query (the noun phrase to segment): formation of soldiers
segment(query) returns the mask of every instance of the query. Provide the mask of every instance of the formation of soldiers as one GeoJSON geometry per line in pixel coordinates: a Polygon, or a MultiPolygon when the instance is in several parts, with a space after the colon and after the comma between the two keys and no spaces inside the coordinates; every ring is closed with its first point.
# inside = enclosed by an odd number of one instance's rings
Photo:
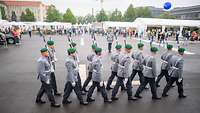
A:
{"type": "MultiPolygon", "coordinates": [[[[127,95],[129,101],[134,101],[142,98],[141,93],[146,87],[149,82],[151,90],[153,100],[158,100],[162,99],[157,95],[157,88],[162,77],[165,76],[166,80],[166,85],[162,93],[162,97],[168,96],[167,92],[169,91],[175,81],[178,87],[179,98],[183,98],[187,97],[183,93],[183,79],[182,75],[183,71],[183,64],[184,62],[183,57],[185,49],[180,47],[177,54],[174,54],[172,51],[173,46],[168,44],[167,47],[167,51],[161,56],[162,62],[161,68],[161,72],[157,78],[156,65],[156,60],[155,56],[159,48],[154,47],[150,47],[150,52],[152,53],[147,56],[143,56],[143,51],[144,43],[138,43],[138,49],[132,52],[132,45],[126,43],[124,48],[119,43],[115,47],[116,51],[112,54],[111,59],[113,63],[111,67],[111,75],[108,80],[106,86],[102,78],[102,69],[103,65],[101,60],[102,58],[102,49],[94,44],[91,46],[93,53],[87,56],[88,64],[88,75],[82,87],[79,71],[79,61],[77,53],[76,44],[73,42],[70,47],[67,51],[68,53],[67,59],[65,64],[66,70],[66,82],[64,90],[62,105],[69,104],[73,101],[68,99],[73,89],[79,100],[81,105],[87,105],[95,100],[92,95],[96,87],[97,91],[101,93],[105,103],[110,103],[119,99],[117,95],[119,89],[121,86],[121,90],[127,91],[127,95]],[[140,85],[136,91],[135,95],[133,95],[132,90],[132,82],[137,73],[139,77],[140,85]],[[111,90],[113,88],[111,98],[108,97],[106,90],[111,90]],[[114,88],[110,87],[115,77],[117,78],[114,88]],[[87,91],[87,87],[90,81],[93,83],[87,91]],[[87,94],[85,100],[83,99],[83,95],[87,94]]],[[[37,60],[38,66],[37,70],[38,78],[41,82],[41,87],[37,95],[36,99],[36,103],[41,104],[47,103],[41,99],[45,92],[52,106],[53,107],[60,107],[60,104],[56,103],[54,96],[61,96],[61,93],[57,89],[55,73],[55,63],[57,60],[55,54],[54,41],[50,40],[46,42],[48,46],[40,50],[42,56],[37,60]]]]}

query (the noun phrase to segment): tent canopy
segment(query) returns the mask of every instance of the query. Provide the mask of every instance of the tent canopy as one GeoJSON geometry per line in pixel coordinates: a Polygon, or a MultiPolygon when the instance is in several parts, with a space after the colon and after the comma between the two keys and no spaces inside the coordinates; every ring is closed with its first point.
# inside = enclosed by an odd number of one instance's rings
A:
{"type": "Polygon", "coordinates": [[[110,21],[106,21],[104,22],[103,23],[104,27],[108,28],[109,27],[124,27],[128,28],[129,27],[136,28],[137,26],[135,22],[116,22],[110,21]]]}
{"type": "Polygon", "coordinates": [[[166,19],[150,18],[138,18],[134,21],[139,25],[148,26],[176,26],[191,27],[200,27],[200,21],[198,20],[184,20],[170,19],[166,19]]]}

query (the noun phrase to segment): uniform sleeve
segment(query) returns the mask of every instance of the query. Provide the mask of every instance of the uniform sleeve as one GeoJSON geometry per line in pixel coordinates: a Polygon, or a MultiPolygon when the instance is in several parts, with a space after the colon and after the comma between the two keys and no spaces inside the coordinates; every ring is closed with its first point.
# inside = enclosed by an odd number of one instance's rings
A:
{"type": "Polygon", "coordinates": [[[87,59],[90,63],[92,60],[92,55],[88,55],[87,58],[87,59]]]}
{"type": "Polygon", "coordinates": [[[92,63],[92,68],[93,66],[94,71],[96,71],[96,73],[100,73],[101,66],[99,62],[100,61],[96,61],[92,63]]]}
{"type": "Polygon", "coordinates": [[[152,60],[152,72],[154,77],[158,76],[157,75],[156,70],[156,59],[154,57],[152,60]]]}
{"type": "Polygon", "coordinates": [[[125,70],[124,68],[125,77],[129,77],[130,73],[128,72],[130,72],[129,68],[130,70],[131,59],[129,58],[128,57],[124,64],[124,66],[125,70]]]}
{"type": "Polygon", "coordinates": [[[66,69],[67,67],[67,72],[69,81],[74,82],[75,82],[74,74],[73,70],[73,66],[72,63],[70,63],[69,61],[65,63],[66,69]]]}
{"type": "Polygon", "coordinates": [[[179,69],[178,74],[179,78],[182,78],[183,70],[183,64],[184,60],[183,59],[179,61],[178,66],[179,69]]]}
{"type": "Polygon", "coordinates": [[[166,54],[162,54],[161,57],[162,60],[164,60],[164,55],[166,54]]]}
{"type": "Polygon", "coordinates": [[[41,61],[38,62],[37,71],[39,76],[42,81],[46,81],[47,80],[46,75],[47,73],[45,71],[45,67],[43,62],[41,61]]]}
{"type": "Polygon", "coordinates": [[[140,65],[141,64],[144,62],[144,57],[141,53],[139,56],[140,65]]]}
{"type": "Polygon", "coordinates": [[[117,59],[115,54],[114,53],[111,57],[111,59],[112,61],[117,63],[117,59]]]}

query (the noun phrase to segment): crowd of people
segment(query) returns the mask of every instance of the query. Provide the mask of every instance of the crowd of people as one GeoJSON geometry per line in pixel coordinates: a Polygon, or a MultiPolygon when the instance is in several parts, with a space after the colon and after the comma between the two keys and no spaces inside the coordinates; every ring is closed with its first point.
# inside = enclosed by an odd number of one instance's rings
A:
{"type": "MultiPolygon", "coordinates": [[[[96,100],[92,96],[95,89],[102,94],[102,97],[105,103],[111,103],[119,99],[117,96],[120,86],[122,90],[127,92],[127,99],[130,101],[135,101],[142,98],[141,93],[146,87],[149,82],[151,90],[153,100],[159,100],[162,98],[157,95],[157,88],[160,86],[159,83],[162,77],[165,76],[166,80],[166,84],[161,97],[168,97],[167,91],[168,92],[172,86],[175,81],[178,87],[179,98],[184,98],[186,97],[183,92],[183,75],[182,77],[183,69],[183,64],[184,62],[183,57],[185,49],[180,47],[175,55],[172,51],[173,46],[168,44],[167,47],[167,51],[163,53],[161,57],[162,63],[161,68],[161,72],[157,78],[156,66],[157,64],[155,56],[158,50],[158,48],[151,46],[149,50],[152,53],[147,56],[143,56],[143,47],[146,46],[142,43],[138,43],[138,49],[133,49],[132,44],[127,44],[123,47],[119,43],[115,47],[116,51],[112,55],[111,59],[113,63],[111,67],[111,75],[108,80],[106,85],[102,79],[102,69],[103,65],[107,65],[102,63],[102,49],[94,43],[91,47],[92,53],[87,56],[88,64],[88,75],[82,86],[82,81],[79,72],[79,60],[77,52],[76,44],[71,39],[70,44],[70,48],[67,49],[68,56],[65,64],[66,72],[66,80],[63,97],[62,104],[64,105],[69,104],[72,102],[69,98],[73,89],[76,94],[79,100],[81,105],[86,105],[96,100]],[[137,92],[133,95],[132,89],[133,87],[132,82],[137,73],[139,75],[140,85],[136,91],[137,92]],[[112,90],[111,98],[108,97],[107,90],[112,90]],[[115,77],[117,78],[115,85],[112,87],[112,83],[115,77]],[[92,81],[92,85],[87,90],[87,87],[90,81],[92,81]],[[83,99],[83,95],[86,95],[86,100],[83,99]]],[[[61,107],[55,100],[54,96],[60,96],[62,95],[57,89],[55,70],[56,70],[55,66],[57,59],[55,54],[54,41],[49,40],[46,47],[40,50],[42,56],[37,60],[38,66],[37,70],[38,78],[41,82],[41,87],[37,95],[36,99],[36,103],[41,104],[47,103],[42,99],[43,94],[46,93],[50,102],[52,107],[61,107]]]]}

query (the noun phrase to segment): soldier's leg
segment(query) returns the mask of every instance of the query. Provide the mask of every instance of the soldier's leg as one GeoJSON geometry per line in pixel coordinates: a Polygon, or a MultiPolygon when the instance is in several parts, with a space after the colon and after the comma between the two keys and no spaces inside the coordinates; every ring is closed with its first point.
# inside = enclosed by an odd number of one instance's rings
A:
{"type": "Polygon", "coordinates": [[[132,70],[132,73],[130,77],[129,78],[131,81],[132,82],[134,78],[137,73],[137,70],[132,70]]]}
{"type": "Polygon", "coordinates": [[[77,97],[81,103],[82,101],[83,103],[83,98],[81,94],[81,90],[80,90],[78,85],[77,82],[74,88],[75,93],[76,93],[77,97]]]}
{"type": "Polygon", "coordinates": [[[163,95],[164,97],[167,96],[167,93],[173,84],[176,80],[176,78],[172,77],[171,77],[165,87],[163,91],[162,97],[163,95]]]}
{"type": "Polygon", "coordinates": [[[129,79],[126,84],[127,90],[128,99],[129,98],[133,97],[132,96],[132,83],[129,79]]]}
{"type": "Polygon", "coordinates": [[[49,100],[52,104],[55,104],[55,100],[52,92],[52,88],[51,84],[49,84],[43,83],[45,91],[45,93],[46,93],[49,100]]]}
{"type": "Polygon", "coordinates": [[[176,83],[178,87],[178,89],[179,97],[184,96],[183,91],[183,80],[180,82],[179,83],[177,78],[176,83]]]}
{"type": "Polygon", "coordinates": [[[113,80],[117,74],[117,72],[114,72],[112,71],[111,75],[108,80],[106,88],[106,89],[110,90],[108,89],[113,89],[109,86],[111,86],[113,80]]]}
{"type": "Polygon", "coordinates": [[[58,91],[57,90],[56,80],[54,71],[53,73],[52,71],[50,76],[51,78],[50,84],[51,83],[54,93],[55,95],[58,91]]]}
{"type": "Polygon", "coordinates": [[[79,72],[77,77],[78,81],[78,85],[81,90],[82,88],[82,84],[79,72]]]}
{"type": "Polygon", "coordinates": [[[36,98],[36,102],[41,100],[42,97],[45,92],[44,86],[43,83],[42,84],[36,98]]]}
{"type": "Polygon", "coordinates": [[[87,97],[87,100],[91,98],[94,91],[97,86],[97,83],[93,81],[92,85],[89,89],[87,97]]]}
{"type": "Polygon", "coordinates": [[[91,81],[92,77],[92,72],[90,72],[89,71],[88,76],[83,85],[82,90],[85,91],[86,91],[86,88],[90,81],[91,81]]]}
{"type": "Polygon", "coordinates": [[[161,72],[158,76],[156,80],[156,86],[159,87],[160,86],[159,83],[162,78],[164,75],[164,70],[161,70],[161,72]]]}
{"type": "Polygon", "coordinates": [[[144,89],[145,87],[148,83],[148,78],[146,77],[144,77],[144,82],[143,80],[142,85],[141,83],[137,90],[135,96],[136,97],[142,98],[140,96],[140,94],[144,89]]]}
{"type": "Polygon", "coordinates": [[[140,82],[141,85],[144,80],[144,76],[142,71],[138,71],[139,78],[140,82]]]}
{"type": "Polygon", "coordinates": [[[105,101],[108,100],[108,97],[106,92],[105,85],[101,86],[100,85],[99,81],[97,84],[97,87],[100,87],[101,94],[105,101]]]}
{"type": "Polygon", "coordinates": [[[151,78],[150,77],[149,82],[151,88],[152,98],[157,98],[157,94],[156,87],[155,78],[151,78]]]}
{"type": "Polygon", "coordinates": [[[169,70],[165,70],[164,74],[166,79],[166,82],[168,82],[170,78],[168,71],[169,70]]]}
{"type": "Polygon", "coordinates": [[[68,100],[69,102],[68,98],[70,95],[72,91],[73,87],[71,83],[72,82],[67,82],[65,85],[64,91],[63,100],[62,102],[65,103],[69,103],[68,100]]]}
{"type": "Polygon", "coordinates": [[[116,97],[116,95],[118,92],[119,88],[123,83],[123,78],[122,77],[118,77],[116,83],[112,92],[112,98],[116,97]]]}

